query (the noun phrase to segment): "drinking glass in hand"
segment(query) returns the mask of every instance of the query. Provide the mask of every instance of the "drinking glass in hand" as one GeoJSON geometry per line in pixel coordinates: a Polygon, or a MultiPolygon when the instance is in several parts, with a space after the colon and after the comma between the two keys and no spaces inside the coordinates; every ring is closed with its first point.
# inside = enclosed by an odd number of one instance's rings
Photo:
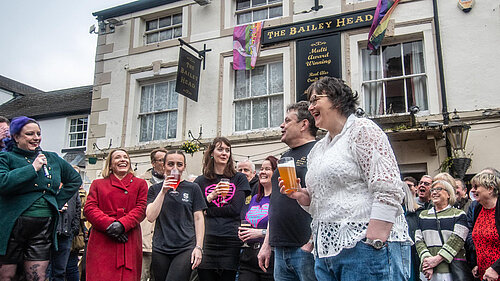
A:
{"type": "Polygon", "coordinates": [[[294,192],[298,190],[297,178],[296,173],[295,166],[295,162],[293,157],[282,157],[278,162],[278,167],[280,176],[284,183],[284,190],[286,194],[289,194],[294,192]]]}
{"type": "Polygon", "coordinates": [[[227,195],[230,190],[230,180],[226,178],[222,178],[219,183],[217,187],[221,192],[220,196],[222,197],[222,201],[219,202],[221,203],[227,203],[227,201],[225,201],[227,195]]]}
{"type": "Polygon", "coordinates": [[[175,180],[175,183],[170,185],[171,189],[169,193],[173,196],[178,196],[179,192],[176,190],[180,182],[180,172],[176,169],[175,169],[171,171],[169,176],[166,179],[175,180]]]}
{"type": "MultiPolygon", "coordinates": [[[[245,228],[251,228],[251,224],[246,220],[241,220],[241,222],[240,227],[245,228]]],[[[243,247],[250,247],[247,243],[246,241],[245,241],[242,246],[243,247]]],[[[241,231],[240,229],[239,231],[241,231]]]]}

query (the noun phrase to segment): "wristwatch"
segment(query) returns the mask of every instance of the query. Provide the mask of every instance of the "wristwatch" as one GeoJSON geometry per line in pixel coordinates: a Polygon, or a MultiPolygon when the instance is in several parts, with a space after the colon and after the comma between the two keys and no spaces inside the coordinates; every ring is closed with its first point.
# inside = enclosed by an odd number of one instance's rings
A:
{"type": "Polygon", "coordinates": [[[267,230],[266,229],[262,229],[262,235],[265,236],[267,232],[267,230]]]}
{"type": "Polygon", "coordinates": [[[371,246],[377,250],[379,250],[385,246],[385,244],[382,240],[378,239],[370,240],[372,239],[366,238],[365,241],[365,243],[371,246]]]}

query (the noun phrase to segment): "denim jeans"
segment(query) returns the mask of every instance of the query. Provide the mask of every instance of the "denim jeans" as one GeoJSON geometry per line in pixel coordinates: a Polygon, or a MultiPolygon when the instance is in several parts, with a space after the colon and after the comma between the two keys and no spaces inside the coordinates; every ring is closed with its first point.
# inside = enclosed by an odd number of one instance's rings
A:
{"type": "Polygon", "coordinates": [[[77,251],[71,251],[69,256],[68,261],[66,268],[66,281],[79,281],[79,273],[78,264],[79,260],[78,253],[77,251]]]}
{"type": "Polygon", "coordinates": [[[316,281],[314,270],[314,257],[311,253],[304,251],[299,247],[276,247],[275,250],[274,277],[275,281],[293,281],[297,280],[304,281],[316,281]]]}
{"type": "Polygon", "coordinates": [[[66,268],[70,252],[73,236],[58,235],[57,240],[58,238],[58,250],[53,252],[50,261],[49,272],[50,280],[59,281],[64,281],[66,276],[66,268]]]}
{"type": "Polygon", "coordinates": [[[389,242],[386,246],[379,250],[377,250],[371,246],[359,241],[354,248],[347,249],[343,249],[337,256],[321,258],[316,258],[315,269],[317,279],[323,281],[365,281],[370,280],[377,281],[381,280],[394,281],[404,281],[409,279],[409,244],[402,246],[400,242],[389,242]]]}
{"type": "Polygon", "coordinates": [[[396,281],[403,280],[405,281],[410,279],[412,267],[411,264],[411,242],[389,242],[388,244],[391,266],[391,280],[396,281]]]}

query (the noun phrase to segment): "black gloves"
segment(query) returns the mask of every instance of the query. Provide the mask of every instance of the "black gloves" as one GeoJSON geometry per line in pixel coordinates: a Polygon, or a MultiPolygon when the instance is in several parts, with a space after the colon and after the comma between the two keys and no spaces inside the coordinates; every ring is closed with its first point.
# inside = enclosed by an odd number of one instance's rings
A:
{"type": "Polygon", "coordinates": [[[128,239],[126,233],[125,235],[125,230],[124,226],[120,223],[121,222],[115,221],[108,226],[106,230],[106,234],[111,237],[114,238],[120,242],[123,243],[127,242],[128,239]]]}

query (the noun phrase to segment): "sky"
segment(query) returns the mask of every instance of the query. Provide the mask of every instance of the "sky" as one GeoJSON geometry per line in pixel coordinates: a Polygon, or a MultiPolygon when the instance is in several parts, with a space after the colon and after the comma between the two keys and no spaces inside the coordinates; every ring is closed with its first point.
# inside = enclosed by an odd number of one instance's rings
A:
{"type": "Polygon", "coordinates": [[[0,75],[4,76],[44,91],[49,91],[93,84],[94,63],[97,40],[97,34],[89,34],[89,28],[93,24],[97,25],[97,21],[91,13],[131,2],[133,0],[51,0],[47,1],[33,0],[19,0],[17,1],[1,1],[0,6],[2,13],[0,20],[1,41],[0,46],[0,75]]]}

